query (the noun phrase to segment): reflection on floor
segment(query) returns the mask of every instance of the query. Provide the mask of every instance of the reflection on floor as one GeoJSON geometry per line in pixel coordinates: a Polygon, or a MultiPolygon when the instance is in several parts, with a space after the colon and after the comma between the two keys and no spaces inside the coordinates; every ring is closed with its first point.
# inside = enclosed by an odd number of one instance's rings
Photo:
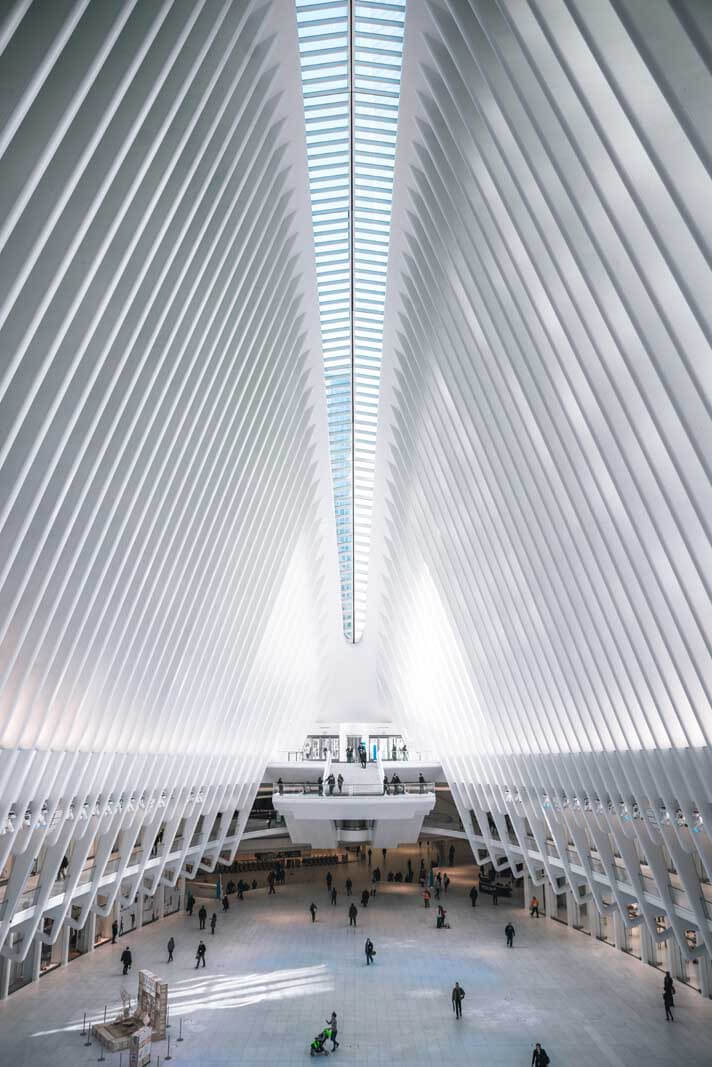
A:
{"type": "MultiPolygon", "coordinates": [[[[531,919],[516,903],[501,899],[497,908],[485,897],[473,911],[467,896],[474,870],[456,859],[446,905],[452,929],[435,930],[435,909],[425,910],[417,886],[381,882],[375,899],[363,910],[359,898],[370,877],[366,864],[332,868],[339,893],[336,907],[328,900],[324,866],[293,877],[270,898],[263,887],[232,905],[226,916],[219,911],[216,935],[202,934],[207,946],[207,968],[195,971],[195,952],[200,935],[197,917],[175,916],[105,947],[0,1003],[0,1063],[26,1067],[69,1067],[96,1062],[100,1049],[86,1046],[80,1032],[84,1010],[94,1022],[118,1009],[122,986],[135,996],[138,968],[148,966],[170,982],[171,1054],[176,1064],[224,1067],[228,1064],[304,1064],[310,1040],[334,1008],[340,1017],[340,1060],[352,1064],[472,1065],[511,1067],[530,1064],[533,1042],[541,1040],[556,1067],[668,1067],[675,1062],[690,1067],[712,1063],[712,1003],[678,985],[675,1024],[666,1023],[661,995],[662,975],[621,953],[545,919],[531,919]],[[344,881],[348,872],[354,883],[354,895],[359,908],[358,929],[349,928],[344,881]],[[463,1021],[455,1022],[449,1000],[455,979],[466,989],[463,1021]],[[126,943],[134,954],[133,975],[123,979],[118,957],[126,943]],[[375,966],[366,968],[363,945],[367,933],[378,948],[375,966]],[[517,932],[514,950],[505,949],[504,927],[511,918],[517,932]],[[177,943],[174,964],[167,965],[164,945],[172,933],[177,943]],[[312,925],[307,909],[312,899],[318,906],[318,922],[312,925]],[[176,1044],[182,1019],[184,1042],[176,1044]]],[[[386,869],[405,869],[406,856],[428,855],[426,847],[389,853],[386,869]]],[[[153,1047],[163,1062],[168,1044],[153,1047]]]]}

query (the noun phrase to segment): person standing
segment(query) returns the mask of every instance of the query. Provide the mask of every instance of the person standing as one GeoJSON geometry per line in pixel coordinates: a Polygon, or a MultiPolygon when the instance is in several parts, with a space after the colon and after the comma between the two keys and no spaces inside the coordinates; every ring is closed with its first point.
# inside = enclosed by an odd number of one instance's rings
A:
{"type": "Polygon", "coordinates": [[[123,975],[127,975],[132,965],[132,954],[128,945],[123,951],[120,958],[121,962],[123,965],[123,975]]]}
{"type": "Polygon", "coordinates": [[[282,778],[280,777],[277,782],[279,795],[283,795],[284,791],[284,784],[282,778]]]}
{"type": "Polygon", "coordinates": [[[275,876],[273,871],[270,871],[268,878],[268,885],[269,887],[268,891],[268,895],[276,895],[275,884],[275,876]]]}
{"type": "Polygon", "coordinates": [[[404,743],[402,750],[402,758],[405,762],[409,760],[409,755],[406,744],[404,743]]]}
{"type": "Polygon", "coordinates": [[[465,990],[462,988],[457,981],[452,991],[452,1005],[457,1019],[462,1018],[462,1001],[465,996],[465,990]]]}
{"type": "Polygon", "coordinates": [[[383,795],[390,795],[390,790],[387,775],[384,774],[383,783],[383,795]]]}
{"type": "Polygon", "coordinates": [[[311,915],[312,924],[316,921],[316,917],[317,907],[313,901],[309,906],[309,910],[311,915]]]}
{"type": "Polygon", "coordinates": [[[505,931],[507,947],[513,947],[513,941],[515,934],[515,929],[510,921],[505,927],[505,931]]]}
{"type": "Polygon", "coordinates": [[[358,911],[357,907],[353,901],[349,908],[348,914],[349,916],[349,925],[356,927],[357,925],[357,915],[358,911]]]}
{"type": "Polygon", "coordinates": [[[492,888],[492,905],[498,905],[498,887],[495,882],[492,888]]]}
{"type": "Polygon", "coordinates": [[[336,906],[337,895],[337,891],[335,886],[331,890],[331,902],[332,906],[336,906]]]}
{"type": "Polygon", "coordinates": [[[448,889],[450,884],[450,880],[446,872],[443,879],[443,881],[444,891],[447,896],[448,889]]]}
{"type": "Polygon", "coordinates": [[[330,870],[326,875],[326,881],[327,889],[330,893],[331,890],[332,884],[333,879],[330,870]]]}
{"type": "Polygon", "coordinates": [[[195,899],[191,893],[189,893],[187,903],[187,910],[190,918],[192,917],[195,901],[195,899]]]}
{"type": "Polygon", "coordinates": [[[424,900],[424,906],[427,910],[430,906],[430,902],[431,896],[429,889],[425,888],[423,896],[424,900]]]}
{"type": "Polygon", "coordinates": [[[539,903],[537,898],[534,894],[531,899],[530,906],[530,917],[534,916],[539,917],[539,903]]]}
{"type": "Polygon", "coordinates": [[[167,962],[173,962],[173,955],[175,948],[175,941],[172,935],[169,939],[167,944],[168,958],[167,962]]]}
{"type": "Polygon", "coordinates": [[[201,905],[198,913],[199,921],[199,929],[204,931],[205,927],[207,918],[207,911],[204,905],[201,905]]]}
{"type": "Polygon", "coordinates": [[[349,898],[352,894],[352,880],[349,878],[347,878],[345,883],[346,893],[349,898]]]}
{"type": "Polygon", "coordinates": [[[214,912],[211,917],[210,923],[211,931],[211,935],[214,935],[217,922],[217,916],[214,912]]]}
{"type": "Polygon", "coordinates": [[[223,896],[222,901],[222,907],[224,912],[226,912],[229,908],[229,899],[227,893],[223,896]]]}
{"type": "Polygon", "coordinates": [[[327,779],[329,790],[329,796],[333,796],[335,784],[336,784],[336,779],[332,772],[330,773],[327,779]]]}
{"type": "Polygon", "coordinates": [[[675,989],[673,981],[669,971],[665,972],[663,998],[666,1015],[666,1021],[674,1021],[674,1017],[671,1010],[674,1006],[674,997],[675,989]]]}
{"type": "Polygon", "coordinates": [[[337,782],[339,794],[342,794],[342,791],[344,780],[343,776],[340,772],[337,779],[337,782]]]}
{"type": "Polygon", "coordinates": [[[473,885],[471,889],[469,894],[473,908],[476,907],[477,900],[478,896],[478,892],[477,888],[473,885]]]}
{"type": "Polygon", "coordinates": [[[373,943],[368,936],[365,943],[365,948],[366,962],[369,966],[373,962],[373,958],[375,955],[375,949],[373,943]]]}
{"type": "Polygon", "coordinates": [[[451,867],[454,865],[455,851],[455,847],[451,844],[449,851],[449,864],[451,867]]]}
{"type": "Polygon", "coordinates": [[[532,1067],[546,1067],[551,1062],[546,1052],[543,1048],[540,1043],[537,1043],[533,1051],[532,1060],[532,1067]]]}
{"type": "Polygon", "coordinates": [[[420,794],[424,794],[425,790],[426,781],[421,771],[418,778],[419,784],[419,790],[420,794]]]}
{"type": "Polygon", "coordinates": [[[195,969],[198,969],[202,961],[202,966],[205,967],[206,947],[202,939],[199,943],[196,954],[196,965],[195,969]]]}
{"type": "Polygon", "coordinates": [[[372,863],[372,850],[369,846],[367,854],[368,858],[368,866],[370,867],[372,863]]]}
{"type": "Polygon", "coordinates": [[[369,902],[370,895],[368,889],[364,889],[362,893],[361,899],[362,907],[367,907],[369,902]]]}
{"type": "Polygon", "coordinates": [[[118,933],[119,927],[118,921],[115,918],[112,923],[112,928],[111,926],[112,934],[112,939],[111,943],[115,944],[118,933]]]}

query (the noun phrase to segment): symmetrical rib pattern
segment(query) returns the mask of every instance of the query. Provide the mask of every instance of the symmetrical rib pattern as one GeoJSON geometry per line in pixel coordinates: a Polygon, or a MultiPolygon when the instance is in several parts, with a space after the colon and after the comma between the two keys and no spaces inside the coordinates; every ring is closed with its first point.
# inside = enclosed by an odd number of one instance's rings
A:
{"type": "Polygon", "coordinates": [[[325,376],[344,635],[352,643],[361,639],[364,627],[372,521],[374,470],[384,312],[406,0],[340,0],[326,4],[319,0],[297,0],[297,16],[304,96],[308,161],[325,376]]]}
{"type": "MultiPolygon", "coordinates": [[[[684,927],[671,902],[667,874],[670,853],[685,884],[688,922],[712,949],[712,932],[698,877],[712,878],[711,648],[712,500],[712,306],[710,172],[712,76],[706,64],[712,24],[710,5],[649,0],[466,0],[424,5],[408,25],[387,325],[389,431],[382,434],[384,571],[379,646],[381,687],[399,720],[440,752],[467,822],[470,811],[507,813],[524,838],[527,816],[543,861],[525,860],[540,880],[548,837],[563,849],[575,840],[583,853],[574,881],[595,894],[588,851],[597,835],[631,864],[626,892],[637,897],[638,859],[646,857],[681,945],[684,927]]],[[[655,932],[651,907],[640,892],[641,913],[655,932]]]]}
{"type": "Polygon", "coordinates": [[[0,28],[2,94],[0,124],[0,537],[0,870],[9,876],[0,911],[0,942],[8,955],[25,955],[37,930],[54,941],[72,902],[108,915],[119,891],[131,897],[143,883],[175,882],[181,872],[234,853],[267,757],[278,743],[299,745],[323,694],[320,653],[337,621],[337,589],[295,22],[279,4],[195,0],[110,4],[85,2],[17,5],[0,28]],[[54,883],[64,856],[69,859],[66,881],[54,883]],[[160,828],[162,848],[150,854],[160,828]]]}

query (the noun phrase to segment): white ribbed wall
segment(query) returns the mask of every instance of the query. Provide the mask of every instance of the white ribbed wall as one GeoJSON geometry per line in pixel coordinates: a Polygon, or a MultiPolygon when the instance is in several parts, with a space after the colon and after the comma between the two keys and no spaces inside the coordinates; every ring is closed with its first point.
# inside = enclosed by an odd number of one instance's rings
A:
{"type": "Polygon", "coordinates": [[[181,873],[234,854],[268,755],[283,744],[299,745],[324,697],[324,653],[339,636],[338,583],[294,6],[210,0],[108,3],[55,1],[14,6],[0,28],[0,538],[0,870],[11,870],[0,915],[0,942],[6,955],[25,956],[36,932],[55,941],[64,917],[81,926],[92,909],[110,915],[119,889],[130,901],[140,885],[175,884],[181,873]],[[93,855],[93,877],[88,892],[79,877],[93,855]],[[70,858],[66,881],[54,882],[64,854],[70,858]],[[150,847],[166,823],[157,857],[150,847]],[[50,935],[44,933],[43,916],[55,919],[50,935]],[[99,878],[115,874],[98,897],[99,878]]]}
{"type": "Polygon", "coordinates": [[[369,625],[377,634],[380,688],[391,713],[418,745],[438,751],[474,844],[473,810],[495,856],[506,859],[506,842],[525,839],[527,818],[537,846],[509,856],[537,881],[566,872],[572,889],[622,912],[633,899],[654,938],[656,914],[665,914],[685,955],[685,929],[697,928],[697,943],[712,951],[712,928],[698,880],[712,878],[711,642],[712,508],[712,321],[710,127],[712,8],[709,4],[650,0],[453,0],[411,7],[407,25],[386,329],[384,416],[379,444],[378,599],[372,602],[369,625]],[[595,870],[611,872],[613,899],[605,903],[590,860],[595,845],[595,870]],[[647,898],[640,879],[640,859],[654,874],[656,903],[647,898]],[[680,909],[667,877],[671,859],[685,894],[680,909]],[[621,888],[613,873],[614,852],[621,854],[629,876],[621,888]],[[504,847],[488,835],[486,812],[493,811],[504,847]],[[569,865],[568,842],[581,853],[576,872],[569,865]],[[554,873],[546,857],[549,850],[564,861],[554,873]],[[518,833],[510,838],[504,812],[518,833]]]}

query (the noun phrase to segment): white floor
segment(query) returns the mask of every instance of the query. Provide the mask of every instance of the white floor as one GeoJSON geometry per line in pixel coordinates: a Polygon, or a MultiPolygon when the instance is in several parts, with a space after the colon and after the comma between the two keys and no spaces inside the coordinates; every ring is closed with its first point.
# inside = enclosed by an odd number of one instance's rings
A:
{"type": "MultiPolygon", "coordinates": [[[[546,919],[533,919],[504,900],[496,909],[483,897],[474,911],[467,897],[472,868],[456,867],[446,904],[453,928],[437,932],[434,909],[425,912],[417,886],[381,884],[375,901],[364,911],[359,905],[358,930],[349,929],[343,880],[348,869],[359,895],[368,877],[367,869],[354,864],[337,870],[338,905],[330,906],[324,882],[326,868],[315,869],[312,882],[295,878],[270,898],[263,889],[234,904],[225,918],[220,911],[216,937],[207,932],[207,968],[194,971],[194,955],[199,937],[197,917],[175,916],[50,974],[0,1004],[0,1065],[70,1067],[97,1062],[99,1047],[85,1047],[79,1033],[84,1010],[95,1020],[118,1009],[122,984],[135,996],[139,966],[169,976],[173,1062],[204,1067],[306,1063],[309,1041],[334,1008],[340,1017],[339,1062],[357,1064],[512,1067],[530,1064],[533,1042],[541,1040],[556,1067],[661,1067],[712,1064],[712,1003],[679,984],[674,1024],[665,1023],[660,973],[608,947],[546,919]],[[467,991],[462,1022],[454,1021],[449,994],[456,978],[467,991]],[[118,959],[124,943],[134,952],[133,976],[123,980],[118,959]],[[366,968],[362,945],[368,932],[377,947],[376,966],[366,968]],[[177,942],[176,963],[166,967],[164,945],[172,933],[177,942]],[[510,918],[517,931],[514,950],[506,949],[503,928],[510,918]],[[318,923],[312,926],[307,908],[312,898],[319,906],[318,923]],[[182,1017],[184,1041],[176,1044],[182,1017]]],[[[153,1048],[163,1064],[167,1049],[165,1042],[153,1048]]],[[[118,1067],[118,1055],[107,1060],[118,1067]]]]}

